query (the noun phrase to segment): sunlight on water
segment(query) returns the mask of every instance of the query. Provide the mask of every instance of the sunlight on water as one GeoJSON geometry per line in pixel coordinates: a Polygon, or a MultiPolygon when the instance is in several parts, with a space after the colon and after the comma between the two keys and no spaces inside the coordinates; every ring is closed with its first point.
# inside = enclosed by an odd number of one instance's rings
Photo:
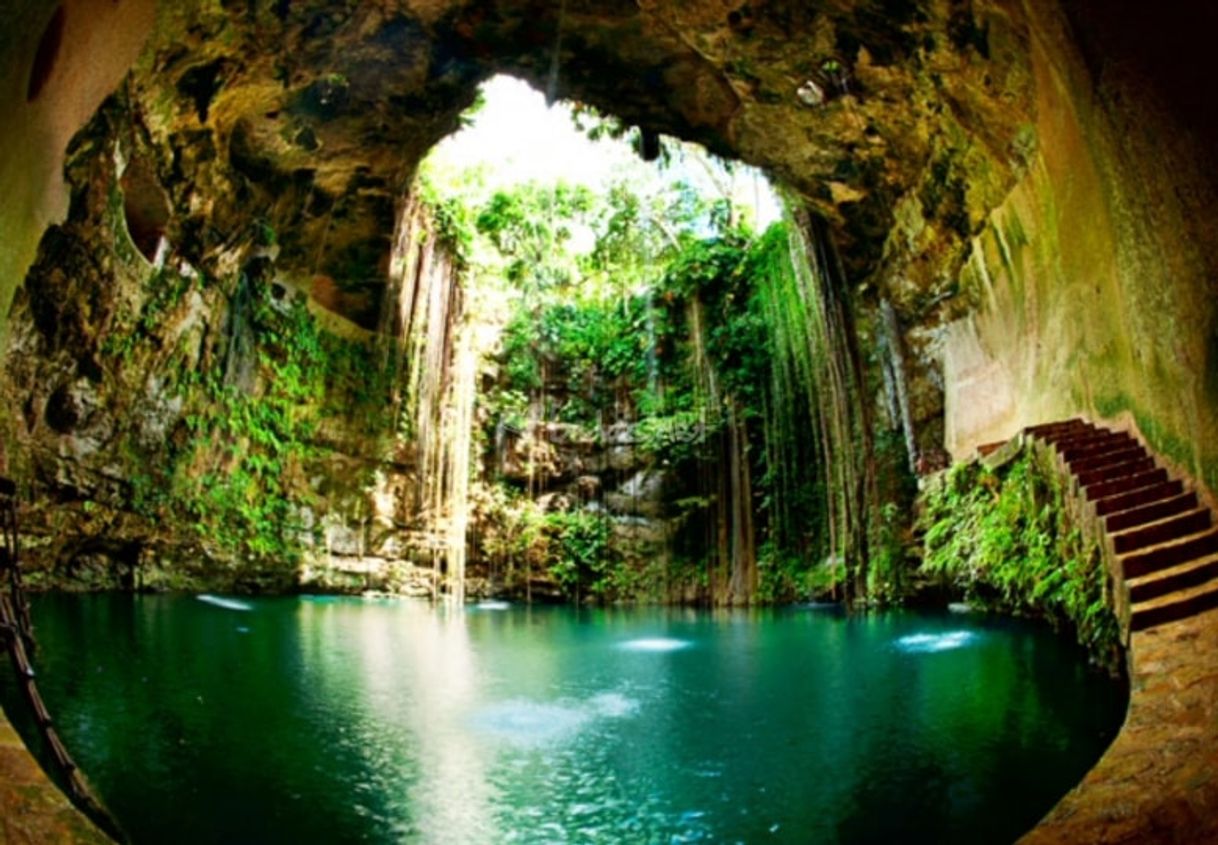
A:
{"type": "Polygon", "coordinates": [[[940,634],[930,634],[922,633],[903,636],[896,641],[899,649],[908,653],[926,653],[946,651],[963,647],[975,641],[978,637],[974,632],[966,631],[952,631],[940,634]]]}
{"type": "Polygon", "coordinates": [[[253,611],[253,606],[247,603],[206,594],[202,594],[195,597],[200,601],[214,606],[236,611],[253,611]]]}
{"type": "Polygon", "coordinates": [[[597,695],[590,699],[588,703],[596,715],[608,718],[620,718],[632,715],[638,711],[639,705],[638,701],[618,693],[610,692],[597,695]]]}
{"type": "Polygon", "coordinates": [[[654,637],[652,638],[639,638],[620,643],[618,647],[624,650],[648,652],[670,652],[685,649],[692,645],[692,641],[662,637],[654,637]]]}
{"type": "Polygon", "coordinates": [[[596,719],[626,717],[638,712],[638,702],[618,693],[601,693],[583,702],[540,702],[522,699],[515,699],[498,703],[482,708],[472,716],[471,725],[476,731],[505,740],[515,745],[530,747],[560,742],[572,738],[596,719]]]}
{"type": "Polygon", "coordinates": [[[473,716],[472,725],[478,731],[524,746],[539,745],[564,739],[574,735],[587,719],[587,714],[574,707],[523,700],[513,700],[495,704],[484,708],[473,716]]]}
{"type": "Polygon", "coordinates": [[[496,600],[486,600],[478,603],[473,606],[477,609],[482,610],[503,611],[511,609],[511,605],[509,602],[496,600]]]}

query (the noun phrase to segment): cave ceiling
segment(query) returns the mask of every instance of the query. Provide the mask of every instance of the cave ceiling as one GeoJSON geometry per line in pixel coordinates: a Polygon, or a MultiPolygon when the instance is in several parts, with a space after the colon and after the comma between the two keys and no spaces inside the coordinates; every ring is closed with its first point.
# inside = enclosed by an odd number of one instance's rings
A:
{"type": "Polygon", "coordinates": [[[559,96],[595,106],[649,132],[677,136],[762,168],[828,223],[850,279],[859,286],[882,278],[900,307],[913,312],[950,285],[974,234],[1025,168],[1035,145],[1028,49],[1019,7],[965,0],[841,2],[706,0],[615,2],[511,2],[251,0],[160,4],[158,22],[120,96],[130,111],[137,147],[145,147],[171,197],[175,247],[201,262],[241,237],[253,220],[276,231],[281,271],[306,279],[324,276],[350,287],[378,284],[384,277],[395,215],[416,165],[431,146],[458,127],[459,114],[473,102],[478,84],[495,73],[511,73],[559,96]]]}

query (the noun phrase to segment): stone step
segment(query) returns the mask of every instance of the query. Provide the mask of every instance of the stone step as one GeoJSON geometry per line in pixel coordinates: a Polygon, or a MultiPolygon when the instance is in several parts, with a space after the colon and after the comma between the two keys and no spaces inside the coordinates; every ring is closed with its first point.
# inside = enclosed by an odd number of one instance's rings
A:
{"type": "Polygon", "coordinates": [[[1106,452],[1075,459],[1066,463],[1073,473],[1077,474],[1103,468],[1126,461],[1149,456],[1145,448],[1139,445],[1129,446],[1122,445],[1110,452],[1106,452]]]}
{"type": "Polygon", "coordinates": [[[1127,432],[1113,430],[1103,427],[1080,432],[1070,437],[1059,438],[1055,444],[1059,449],[1066,449],[1089,446],[1100,442],[1112,440],[1122,440],[1130,437],[1127,432]]]}
{"type": "Polygon", "coordinates": [[[1026,427],[1025,430],[1028,434],[1039,437],[1065,428],[1082,427],[1093,427],[1091,424],[1078,417],[1075,417],[1067,420],[1038,424],[1026,427]]]}
{"type": "Polygon", "coordinates": [[[1113,478],[1110,480],[1093,483],[1083,488],[1087,501],[1093,501],[1117,494],[1136,490],[1141,488],[1168,480],[1167,471],[1161,467],[1113,478]]]}
{"type": "Polygon", "coordinates": [[[1165,482],[1149,485],[1140,489],[1099,498],[1095,502],[1096,515],[1101,517],[1157,502],[1167,498],[1183,494],[1183,482],[1176,479],[1165,482]]]}
{"type": "Polygon", "coordinates": [[[1062,449],[1091,443],[1118,436],[1124,432],[1115,432],[1109,429],[1100,427],[1094,427],[1087,429],[1081,429],[1064,432],[1057,436],[1048,438],[1057,448],[1062,449]]]}
{"type": "Polygon", "coordinates": [[[1083,472],[1074,472],[1079,487],[1086,487],[1101,482],[1145,472],[1155,467],[1153,459],[1149,457],[1138,457],[1111,464],[1083,472]]]}
{"type": "Polygon", "coordinates": [[[1129,590],[1131,602],[1136,605],[1171,593],[1193,588],[1218,576],[1218,556],[1209,556],[1184,563],[1136,578],[1128,579],[1126,583],[1129,590]]]}
{"type": "Polygon", "coordinates": [[[1079,421],[1062,424],[1053,424],[1044,427],[1026,430],[1031,436],[1049,442],[1055,442],[1069,438],[1083,436],[1098,430],[1092,424],[1079,421]]]}
{"type": "Polygon", "coordinates": [[[1186,618],[1195,614],[1218,607],[1218,581],[1209,581],[1190,589],[1175,593],[1133,606],[1131,614],[1131,631],[1140,631],[1158,625],[1186,618]]]}
{"type": "Polygon", "coordinates": [[[1121,446],[1130,446],[1137,445],[1137,441],[1124,432],[1108,432],[1084,438],[1062,441],[1054,445],[1060,456],[1068,462],[1078,458],[1096,455],[1115,450],[1121,446]]]}
{"type": "Polygon", "coordinates": [[[1112,514],[1105,518],[1104,527],[1107,533],[1114,534],[1172,516],[1192,509],[1197,506],[1197,497],[1194,491],[1187,492],[1112,514]]]}
{"type": "Polygon", "coordinates": [[[1027,427],[1023,432],[1052,446],[1069,474],[1069,490],[1091,503],[1123,575],[1131,605],[1130,630],[1138,631],[1218,607],[1218,528],[1208,507],[1201,504],[1194,490],[1185,490],[1183,480],[1169,478],[1166,468],[1157,466],[1154,454],[1128,432],[1111,430],[1076,419],[1027,427]]]}
{"type": "Polygon", "coordinates": [[[1208,508],[1200,507],[1182,514],[1175,515],[1150,524],[1111,535],[1114,553],[1121,554],[1131,552],[1185,537],[1205,530],[1211,526],[1211,514],[1208,508]]]}
{"type": "Polygon", "coordinates": [[[1126,579],[1135,578],[1201,557],[1218,553],[1218,529],[1211,528],[1201,532],[1147,549],[1116,556],[1117,560],[1126,579]]]}

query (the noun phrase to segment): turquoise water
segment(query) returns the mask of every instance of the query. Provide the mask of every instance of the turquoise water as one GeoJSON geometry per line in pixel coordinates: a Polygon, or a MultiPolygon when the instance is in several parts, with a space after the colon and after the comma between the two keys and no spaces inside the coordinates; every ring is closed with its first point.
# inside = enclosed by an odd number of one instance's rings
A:
{"type": "MultiPolygon", "coordinates": [[[[240,599],[110,595],[54,595],[35,600],[40,683],[67,744],[135,843],[346,843],[1006,842],[1030,827],[1098,758],[1119,727],[1126,703],[1122,687],[1090,672],[1076,650],[1039,626],[969,615],[898,612],[852,617],[817,607],[750,613],[512,607],[496,604],[448,613],[410,602],[325,598],[240,599]]],[[[14,714],[11,678],[6,678],[5,707],[14,714]]]]}

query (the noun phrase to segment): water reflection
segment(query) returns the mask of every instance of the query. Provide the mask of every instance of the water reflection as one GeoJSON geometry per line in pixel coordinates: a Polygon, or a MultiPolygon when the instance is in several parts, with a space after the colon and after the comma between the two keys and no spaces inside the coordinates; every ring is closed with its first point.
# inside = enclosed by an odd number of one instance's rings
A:
{"type": "Polygon", "coordinates": [[[396,832],[432,842],[474,843],[487,841],[493,830],[494,792],[487,773],[493,752],[465,727],[468,716],[483,697],[478,661],[461,611],[433,611],[427,607],[328,605],[301,604],[301,630],[310,632],[324,648],[311,652],[317,673],[328,680],[313,695],[325,699],[340,694],[333,684],[358,684],[363,708],[354,727],[369,758],[369,770],[377,774],[371,787],[389,793],[384,819],[396,832]],[[331,645],[337,641],[349,642],[352,652],[339,656],[359,671],[355,678],[344,667],[324,666],[336,659],[331,645]],[[396,784],[410,784],[404,795],[397,794],[396,784]]]}
{"type": "Polygon", "coordinates": [[[630,640],[619,644],[618,648],[629,651],[654,652],[668,652],[681,650],[692,646],[691,641],[665,637],[649,637],[630,640]]]}
{"type": "Polygon", "coordinates": [[[616,692],[604,692],[581,702],[562,701],[555,703],[518,699],[491,704],[476,711],[469,721],[474,730],[493,738],[503,740],[520,747],[533,747],[572,739],[595,720],[603,718],[622,718],[634,714],[639,708],[639,701],[616,692]]]}

